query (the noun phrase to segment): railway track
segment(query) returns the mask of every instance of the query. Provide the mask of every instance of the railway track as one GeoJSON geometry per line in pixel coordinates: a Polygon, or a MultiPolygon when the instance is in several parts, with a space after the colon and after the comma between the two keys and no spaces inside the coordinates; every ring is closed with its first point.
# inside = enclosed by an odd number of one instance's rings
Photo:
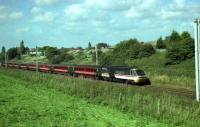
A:
{"type": "Polygon", "coordinates": [[[152,86],[147,86],[148,89],[153,91],[157,91],[164,92],[180,96],[187,96],[185,97],[195,98],[195,90],[190,90],[182,88],[175,88],[167,86],[162,86],[154,85],[150,85],[152,86]]]}
{"type": "MultiPolygon", "coordinates": [[[[165,92],[170,94],[174,94],[175,95],[188,97],[193,98],[195,98],[195,90],[190,90],[183,88],[176,88],[164,85],[163,86],[159,85],[149,85],[145,86],[133,85],[133,87],[144,87],[146,89],[157,92],[159,91],[160,92],[165,92]]],[[[119,85],[126,85],[128,84],[119,83],[115,82],[111,82],[119,85]]],[[[104,83],[109,81],[98,80],[98,81],[104,83]]],[[[71,77],[65,75],[66,77],[71,78],[73,77],[71,77]]],[[[55,74],[53,75],[59,75],[57,74],[53,73],[55,74]]],[[[91,79],[89,80],[93,80],[95,79],[91,79]]],[[[62,75],[64,75],[63,73],[62,75]]],[[[85,79],[84,77],[83,79],[85,79]]]]}
{"type": "MultiPolygon", "coordinates": [[[[147,85],[143,86],[137,85],[131,85],[134,87],[144,87],[146,89],[157,92],[159,91],[160,92],[165,92],[171,94],[177,95],[179,96],[183,96],[191,98],[195,98],[196,94],[195,96],[195,90],[191,90],[183,88],[175,88],[170,86],[162,85],[164,86],[158,85],[147,85]]],[[[127,85],[127,84],[116,82],[111,82],[119,85],[127,85]]],[[[110,83],[109,81],[99,80],[97,81],[104,83],[106,83],[104,82],[110,83]]],[[[129,86],[131,86],[130,84],[129,86]]]]}
{"type": "MultiPolygon", "coordinates": [[[[175,88],[170,86],[162,85],[164,86],[158,85],[147,85],[143,86],[137,85],[131,85],[134,87],[144,87],[146,89],[157,92],[159,91],[160,92],[165,92],[171,94],[177,95],[179,96],[183,96],[191,98],[195,98],[196,97],[195,92],[195,90],[191,90],[183,88],[175,88]]],[[[115,82],[111,82],[119,85],[127,85],[127,84],[115,82]]],[[[98,81],[104,83],[102,82],[107,82],[109,81],[98,80],[98,81]]]]}

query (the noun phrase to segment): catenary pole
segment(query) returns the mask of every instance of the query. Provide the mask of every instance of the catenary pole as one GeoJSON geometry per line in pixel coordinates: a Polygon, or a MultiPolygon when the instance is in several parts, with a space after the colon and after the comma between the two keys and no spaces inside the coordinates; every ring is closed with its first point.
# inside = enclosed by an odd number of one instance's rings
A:
{"type": "Polygon", "coordinates": [[[38,47],[36,45],[36,73],[38,73],[38,47]]]}
{"type": "Polygon", "coordinates": [[[5,59],[5,66],[7,69],[7,57],[6,48],[5,51],[4,55],[5,59]]]}
{"type": "Polygon", "coordinates": [[[96,65],[98,65],[98,49],[96,44],[96,65]]]}
{"type": "Polygon", "coordinates": [[[200,21],[199,19],[195,19],[194,21],[194,25],[195,29],[194,27],[195,33],[195,69],[196,85],[196,99],[199,103],[200,99],[200,83],[199,85],[200,81],[200,63],[199,59],[200,61],[200,56],[199,51],[200,53],[199,48],[200,48],[199,45],[200,38],[199,37],[199,27],[200,21]]]}

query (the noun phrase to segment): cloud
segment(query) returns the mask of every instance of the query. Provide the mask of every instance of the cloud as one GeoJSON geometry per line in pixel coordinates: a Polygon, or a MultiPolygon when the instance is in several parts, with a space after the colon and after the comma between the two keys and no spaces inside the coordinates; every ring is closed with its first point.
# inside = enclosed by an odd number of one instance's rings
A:
{"type": "Polygon", "coordinates": [[[186,4],[186,0],[173,0],[173,4],[179,7],[184,7],[186,4]]]}
{"type": "Polygon", "coordinates": [[[136,9],[138,8],[132,7],[125,13],[125,16],[128,18],[139,18],[142,14],[136,9]]]}
{"type": "Polygon", "coordinates": [[[160,11],[159,13],[158,11],[158,15],[160,15],[162,19],[167,20],[186,20],[191,19],[191,20],[196,17],[199,17],[200,15],[200,4],[198,3],[187,3],[186,0],[173,0],[172,3],[171,3],[160,11]]]}
{"type": "Polygon", "coordinates": [[[85,0],[84,3],[86,6],[100,9],[106,10],[110,11],[108,10],[117,11],[123,10],[129,7],[131,2],[131,0],[85,0]]]}
{"type": "Polygon", "coordinates": [[[18,19],[22,17],[23,15],[23,13],[21,12],[12,12],[11,14],[10,12],[9,18],[12,19],[18,19]]]}
{"type": "Polygon", "coordinates": [[[28,27],[21,27],[23,28],[19,28],[15,31],[18,32],[16,33],[23,34],[29,31],[31,29],[28,27]]]}
{"type": "Polygon", "coordinates": [[[133,33],[137,33],[137,31],[145,31],[149,32],[156,31],[169,31],[173,29],[179,29],[178,25],[181,23],[186,24],[190,23],[194,16],[200,16],[200,3],[189,2],[185,0],[172,0],[165,2],[158,0],[82,0],[84,1],[72,4],[66,6],[64,10],[65,14],[65,25],[68,31],[74,31],[78,32],[82,31],[89,32],[88,28],[93,28],[89,30],[97,34],[106,33],[118,33],[121,37],[120,33],[129,34],[133,33]]]}
{"type": "Polygon", "coordinates": [[[125,11],[124,15],[126,16],[124,17],[131,18],[147,18],[153,16],[155,16],[155,10],[159,8],[156,8],[156,6],[157,6],[159,2],[155,0],[138,0],[138,1],[131,5],[131,7],[125,11]]]}
{"type": "Polygon", "coordinates": [[[19,19],[23,17],[23,13],[22,12],[16,11],[6,6],[0,5],[0,21],[6,21],[19,19]]]}
{"type": "Polygon", "coordinates": [[[50,5],[58,2],[62,0],[35,0],[35,4],[39,6],[48,5],[50,5]]]}
{"type": "Polygon", "coordinates": [[[37,7],[33,7],[31,11],[32,15],[33,13],[33,17],[32,21],[35,22],[50,22],[54,21],[54,20],[56,16],[57,15],[52,12],[46,11],[44,9],[37,7]]]}
{"type": "Polygon", "coordinates": [[[82,20],[88,18],[89,14],[88,16],[89,10],[86,10],[88,9],[84,7],[84,4],[75,4],[73,5],[67,6],[64,11],[67,17],[72,20],[77,20],[81,19],[82,20]]]}

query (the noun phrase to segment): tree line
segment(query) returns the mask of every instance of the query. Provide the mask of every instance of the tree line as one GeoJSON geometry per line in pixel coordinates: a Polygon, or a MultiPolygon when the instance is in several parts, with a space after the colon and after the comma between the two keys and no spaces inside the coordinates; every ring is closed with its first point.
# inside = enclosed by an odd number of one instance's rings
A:
{"type": "MultiPolygon", "coordinates": [[[[165,65],[178,64],[183,61],[194,57],[194,40],[189,33],[185,31],[180,34],[176,31],[172,31],[172,33],[168,36],[163,39],[162,37],[159,37],[156,43],[155,47],[150,43],[139,42],[137,39],[133,39],[125,40],[122,41],[116,45],[110,50],[107,52],[103,52],[100,50],[98,50],[98,54],[99,58],[98,60],[100,65],[128,65],[127,61],[136,59],[140,59],[145,57],[149,57],[155,53],[157,49],[165,49],[164,51],[166,55],[165,56],[165,65]]],[[[74,59],[73,55],[68,53],[68,51],[72,49],[68,48],[62,48],[58,49],[57,47],[43,46],[45,47],[39,47],[38,50],[40,52],[48,59],[49,63],[56,64],[58,64],[62,62],[66,62],[74,59]]],[[[5,47],[3,45],[0,55],[0,62],[4,62],[6,54],[7,54],[8,61],[9,60],[16,58],[17,59],[21,59],[21,56],[30,52],[29,48],[24,46],[24,41],[22,40],[19,45],[19,47],[15,47],[11,48],[6,51],[5,47]]],[[[106,43],[101,42],[97,44],[97,48],[99,49],[104,48],[109,48],[110,46],[106,43]]],[[[87,50],[91,50],[96,48],[90,43],[89,41],[88,45],[87,50]]],[[[92,54],[92,60],[94,64],[96,60],[96,55],[94,51],[92,54]]],[[[83,48],[78,46],[77,50],[82,50],[83,48]]]]}

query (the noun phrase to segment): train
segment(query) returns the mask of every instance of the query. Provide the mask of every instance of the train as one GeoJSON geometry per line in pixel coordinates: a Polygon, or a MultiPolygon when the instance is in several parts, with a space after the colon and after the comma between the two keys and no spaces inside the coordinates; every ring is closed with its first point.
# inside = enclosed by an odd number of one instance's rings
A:
{"type": "Polygon", "coordinates": [[[82,78],[88,78],[92,79],[109,81],[114,82],[118,82],[126,84],[137,85],[149,85],[151,84],[150,80],[145,74],[143,70],[139,69],[132,68],[124,66],[108,66],[88,65],[58,65],[40,64],[36,65],[35,63],[33,64],[29,63],[2,63],[1,66],[5,67],[21,69],[33,71],[39,70],[37,71],[42,72],[54,74],[61,74],[69,76],[77,77],[82,78]]]}

